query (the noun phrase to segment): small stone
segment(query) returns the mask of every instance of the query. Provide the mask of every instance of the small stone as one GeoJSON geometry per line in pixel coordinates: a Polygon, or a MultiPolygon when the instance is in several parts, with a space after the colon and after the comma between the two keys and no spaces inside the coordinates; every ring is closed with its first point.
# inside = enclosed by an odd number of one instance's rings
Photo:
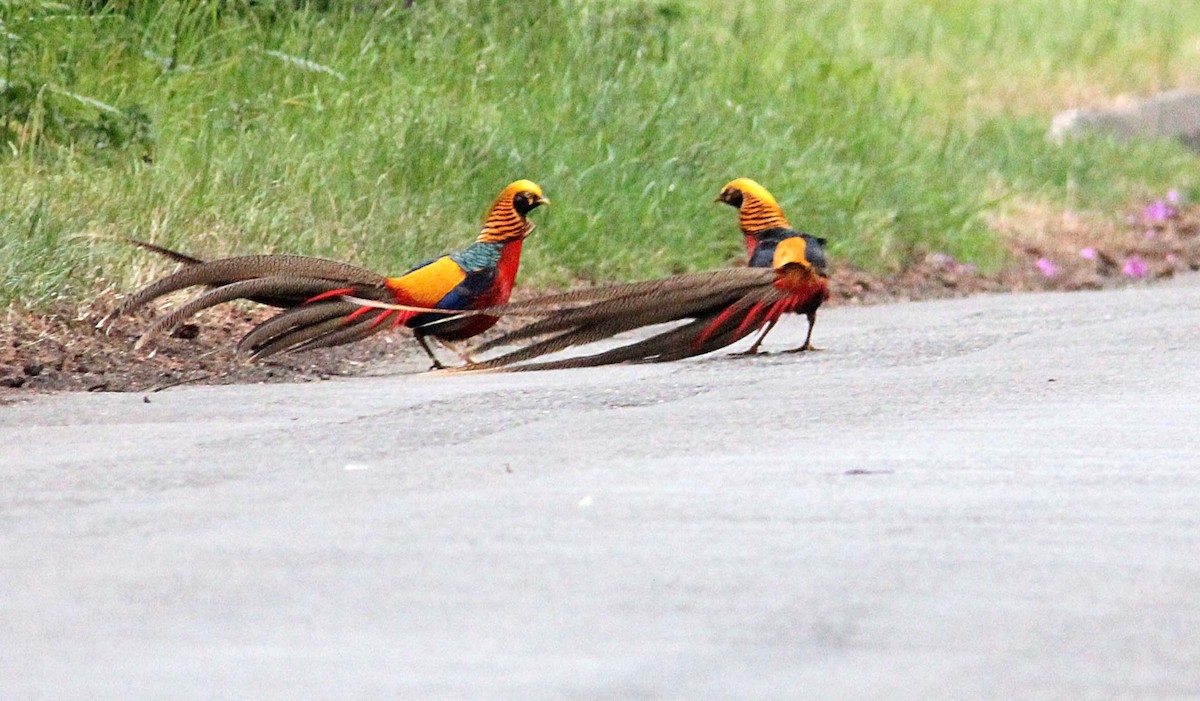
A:
{"type": "Polygon", "coordinates": [[[1158,137],[1175,139],[1194,150],[1200,150],[1200,90],[1180,89],[1161,93],[1137,100],[1130,100],[1106,107],[1087,109],[1072,109],[1054,116],[1048,137],[1059,144],[1072,135],[1087,132],[1109,135],[1121,141],[1158,137]]]}
{"type": "Polygon", "coordinates": [[[40,375],[44,368],[43,364],[34,362],[30,362],[25,364],[23,368],[24,373],[26,376],[33,377],[40,375]]]}
{"type": "Polygon", "coordinates": [[[18,388],[24,385],[26,381],[26,377],[16,376],[5,377],[0,378],[0,387],[18,388]]]}

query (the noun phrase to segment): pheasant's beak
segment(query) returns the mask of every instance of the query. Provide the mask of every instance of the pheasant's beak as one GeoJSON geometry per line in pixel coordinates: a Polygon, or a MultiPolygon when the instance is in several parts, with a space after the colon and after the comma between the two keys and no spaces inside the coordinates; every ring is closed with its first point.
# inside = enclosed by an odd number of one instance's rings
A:
{"type": "Polygon", "coordinates": [[[538,205],[545,205],[547,206],[551,204],[550,199],[543,196],[539,196],[537,202],[538,205]]]}

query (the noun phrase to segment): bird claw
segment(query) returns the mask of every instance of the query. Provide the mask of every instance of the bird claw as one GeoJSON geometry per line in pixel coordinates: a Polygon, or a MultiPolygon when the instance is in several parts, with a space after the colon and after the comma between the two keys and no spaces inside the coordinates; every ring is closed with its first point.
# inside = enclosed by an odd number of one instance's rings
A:
{"type": "Polygon", "coordinates": [[[770,352],[765,351],[761,351],[753,347],[744,351],[729,354],[732,356],[739,357],[743,357],[759,355],[770,355],[770,352]]]}
{"type": "Polygon", "coordinates": [[[788,350],[783,352],[788,353],[813,352],[817,352],[825,350],[814,346],[810,343],[807,343],[797,348],[788,350]]]}

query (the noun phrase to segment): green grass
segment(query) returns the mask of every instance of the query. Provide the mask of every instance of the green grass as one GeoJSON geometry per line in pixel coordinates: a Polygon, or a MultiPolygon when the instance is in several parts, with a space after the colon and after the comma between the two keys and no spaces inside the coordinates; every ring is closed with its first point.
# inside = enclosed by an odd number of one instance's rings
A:
{"type": "Polygon", "coordinates": [[[637,277],[724,265],[741,249],[733,212],[711,201],[725,181],[745,174],[774,191],[795,225],[830,238],[834,260],[887,269],[934,250],[988,266],[998,264],[1003,249],[985,223],[987,215],[1016,201],[1115,210],[1138,196],[1200,183],[1197,160],[1171,144],[1114,145],[1094,138],[1055,148],[1042,138],[1049,115],[1072,99],[1168,86],[1200,69],[1200,8],[1172,3],[1064,0],[861,2],[778,0],[772,5],[675,0],[492,3],[480,1],[327,3],[332,9],[294,9],[295,2],[91,2],[88,10],[47,2],[0,0],[0,299],[36,304],[87,295],[108,284],[124,288],[161,269],[116,240],[123,235],[146,238],[204,255],[285,250],[341,258],[391,273],[473,239],[483,211],[506,182],[525,176],[542,184],[555,204],[534,214],[539,228],[527,246],[521,281],[536,284],[637,277]]]}

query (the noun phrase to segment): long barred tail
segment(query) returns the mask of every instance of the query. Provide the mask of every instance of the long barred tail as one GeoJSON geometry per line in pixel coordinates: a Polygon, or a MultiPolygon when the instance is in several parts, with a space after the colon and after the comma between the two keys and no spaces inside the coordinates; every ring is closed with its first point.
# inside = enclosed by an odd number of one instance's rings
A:
{"type": "MultiPolygon", "coordinates": [[[[169,331],[200,311],[238,299],[248,299],[287,308],[301,307],[308,300],[331,293],[341,294],[350,293],[365,297],[391,296],[386,287],[386,278],[359,266],[324,259],[286,255],[262,255],[233,257],[207,262],[152,245],[136,242],[143,247],[186,263],[185,267],[144,287],[131,295],[101,323],[101,327],[110,326],[115,318],[132,312],[163,296],[192,287],[208,288],[155,322],[139,340],[138,347],[158,333],[169,331]]],[[[324,306],[318,315],[327,314],[330,307],[324,306]]],[[[273,336],[265,340],[269,342],[282,340],[273,336]]],[[[283,325],[290,330],[294,325],[289,321],[283,325]]],[[[358,307],[351,306],[346,315],[358,307]]]]}
{"type": "Polygon", "coordinates": [[[540,309],[549,304],[566,303],[571,305],[482,345],[476,352],[531,338],[545,337],[493,358],[462,367],[464,371],[507,369],[517,370],[581,367],[622,362],[658,362],[703,354],[742,339],[779,314],[781,293],[772,286],[775,274],[772,270],[742,268],[701,274],[689,274],[646,283],[601,288],[603,293],[588,292],[535,299],[524,303],[523,310],[540,309]],[[676,322],[686,322],[643,340],[599,353],[573,358],[517,366],[537,357],[608,338],[639,328],[676,322]]]}
{"type": "Polygon", "coordinates": [[[256,255],[228,258],[191,265],[156,281],[129,296],[109,317],[113,318],[131,313],[159,297],[194,286],[219,286],[231,283],[260,278],[321,280],[320,284],[305,292],[297,303],[311,296],[339,287],[353,286],[378,287],[386,284],[386,278],[358,266],[324,259],[286,255],[256,255]]]}
{"type": "Polygon", "coordinates": [[[770,313],[762,314],[757,301],[740,301],[727,308],[699,316],[681,325],[640,340],[597,353],[549,361],[526,363],[522,361],[562,349],[547,350],[555,345],[544,342],[526,347],[495,358],[454,369],[454,371],[476,371],[517,372],[592,367],[621,363],[652,363],[673,361],[705,354],[727,346],[753,333],[774,316],[770,313]],[[746,313],[749,307],[755,314],[746,313]]]}
{"type": "Polygon", "coordinates": [[[301,295],[310,294],[312,290],[329,285],[328,281],[310,278],[285,278],[277,276],[270,276],[236,282],[216,287],[195,297],[174,309],[168,314],[156,320],[142,335],[135,346],[140,348],[158,333],[176,328],[187,319],[205,309],[238,299],[251,298],[264,293],[275,295],[301,295]]]}
{"type": "Polygon", "coordinates": [[[238,345],[238,351],[256,359],[264,359],[283,352],[296,352],[336,346],[360,341],[382,331],[402,324],[420,312],[371,308],[339,298],[323,300],[282,312],[264,321],[245,335],[238,345]]]}

